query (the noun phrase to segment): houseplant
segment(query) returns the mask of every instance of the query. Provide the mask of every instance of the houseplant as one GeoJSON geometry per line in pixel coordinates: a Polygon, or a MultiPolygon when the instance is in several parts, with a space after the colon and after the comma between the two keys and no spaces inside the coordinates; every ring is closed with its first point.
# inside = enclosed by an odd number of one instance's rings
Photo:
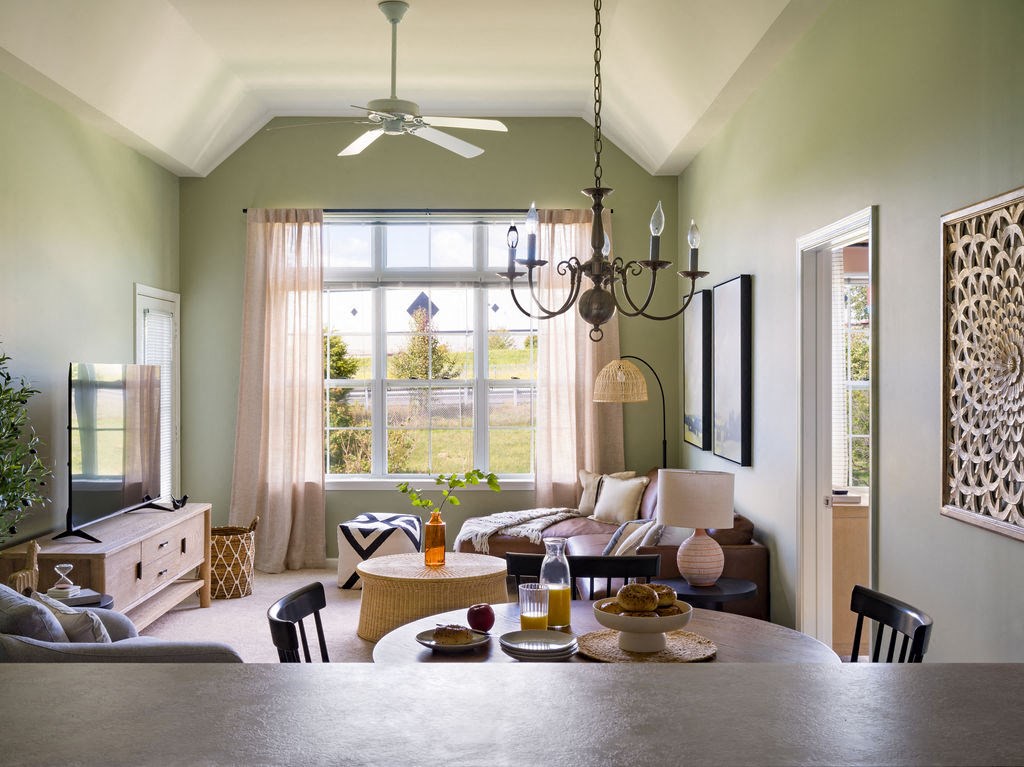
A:
{"type": "Polygon", "coordinates": [[[40,440],[28,422],[28,399],[39,391],[31,387],[21,378],[15,378],[7,371],[8,356],[0,351],[0,545],[16,532],[16,525],[32,511],[32,507],[49,500],[44,495],[45,480],[51,473],[39,456],[40,440]]]}
{"type": "Polygon", "coordinates": [[[440,474],[434,478],[435,485],[443,485],[441,505],[435,505],[434,501],[423,496],[421,489],[413,489],[407,481],[396,485],[399,491],[408,496],[412,505],[429,511],[431,515],[425,530],[425,565],[430,566],[442,566],[445,562],[445,524],[441,518],[440,513],[446,503],[456,506],[461,505],[453,490],[485,482],[493,492],[501,492],[498,477],[493,473],[487,473],[475,468],[461,475],[454,473],[448,475],[440,474]]]}

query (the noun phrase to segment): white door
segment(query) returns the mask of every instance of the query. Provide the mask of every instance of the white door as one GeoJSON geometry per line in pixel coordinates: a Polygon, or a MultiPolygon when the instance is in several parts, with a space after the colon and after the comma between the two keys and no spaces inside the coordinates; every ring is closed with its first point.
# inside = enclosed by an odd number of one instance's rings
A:
{"type": "Polygon", "coordinates": [[[841,570],[833,571],[833,550],[847,545],[851,505],[833,505],[833,500],[849,501],[860,497],[864,510],[867,560],[856,580],[874,581],[873,529],[879,500],[875,491],[877,452],[872,441],[876,424],[878,382],[874,336],[876,323],[871,311],[876,262],[875,209],[870,207],[798,239],[797,247],[800,306],[800,331],[798,498],[799,550],[797,598],[797,628],[833,646],[833,604],[841,618],[844,614],[838,600],[848,599],[845,584],[837,592],[835,581],[849,580],[847,557],[840,556],[841,570]]]}

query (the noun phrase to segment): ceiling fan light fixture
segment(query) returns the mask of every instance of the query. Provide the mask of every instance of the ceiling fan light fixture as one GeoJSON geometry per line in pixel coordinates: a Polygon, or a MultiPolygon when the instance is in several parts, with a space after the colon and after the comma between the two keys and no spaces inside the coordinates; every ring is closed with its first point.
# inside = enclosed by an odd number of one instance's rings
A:
{"type": "MultiPolygon", "coordinates": [[[[527,258],[515,258],[515,245],[509,235],[509,264],[507,272],[498,276],[508,279],[511,296],[517,308],[524,314],[538,320],[550,319],[563,314],[576,305],[581,318],[591,326],[588,337],[596,343],[605,335],[601,326],[613,318],[617,311],[628,317],[640,317],[662,321],[678,317],[690,303],[694,294],[696,279],[709,274],[697,270],[698,231],[696,245],[691,241],[690,268],[677,273],[689,281],[689,288],[677,310],[667,315],[657,315],[650,312],[658,274],[672,263],[660,259],[660,238],[665,226],[665,215],[659,200],[650,219],[650,252],[648,260],[625,261],[619,257],[611,258],[611,243],[603,224],[603,198],[612,193],[613,189],[602,186],[601,152],[603,147],[601,128],[602,89],[601,72],[601,16],[602,0],[594,0],[594,157],[594,186],[582,191],[592,199],[592,215],[590,253],[571,256],[555,265],[558,273],[569,276],[570,282],[567,297],[561,306],[554,308],[545,307],[537,295],[537,282],[534,271],[548,262],[536,258],[536,237],[530,234],[531,218],[536,222],[536,210],[532,204],[527,219],[527,258]],[[530,309],[521,304],[515,290],[515,279],[522,275],[514,271],[515,262],[525,266],[530,296],[530,309]],[[645,273],[650,276],[645,298],[635,302],[629,291],[628,281],[645,273]],[[592,282],[592,288],[581,290],[584,276],[592,282]]],[[[696,225],[691,223],[691,231],[696,231],[696,225]]]]}
{"type": "Polygon", "coordinates": [[[410,134],[467,158],[471,158],[483,153],[483,149],[459,138],[438,130],[435,126],[455,128],[507,132],[506,126],[498,120],[454,117],[422,117],[418,103],[398,98],[396,94],[397,74],[397,27],[410,5],[404,0],[380,0],[378,7],[391,25],[391,92],[388,98],[371,100],[366,106],[354,106],[368,112],[368,120],[379,127],[372,128],[340,152],[338,156],[350,156],[360,153],[381,134],[392,135],[410,134]]]}

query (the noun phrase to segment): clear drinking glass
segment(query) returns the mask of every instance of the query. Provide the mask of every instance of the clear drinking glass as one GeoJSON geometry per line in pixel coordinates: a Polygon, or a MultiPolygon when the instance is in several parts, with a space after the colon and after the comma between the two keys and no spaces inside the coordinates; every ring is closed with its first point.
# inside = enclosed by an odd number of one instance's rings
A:
{"type": "Polygon", "coordinates": [[[549,594],[546,586],[538,583],[528,583],[519,585],[520,624],[522,630],[537,629],[548,629],[548,598],[549,594]]]}

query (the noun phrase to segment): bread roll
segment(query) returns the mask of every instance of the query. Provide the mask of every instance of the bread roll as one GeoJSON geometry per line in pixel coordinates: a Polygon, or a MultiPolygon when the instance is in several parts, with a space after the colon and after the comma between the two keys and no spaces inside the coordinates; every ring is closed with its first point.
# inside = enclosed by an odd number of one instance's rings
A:
{"type": "Polygon", "coordinates": [[[434,641],[443,645],[452,645],[467,644],[473,641],[474,636],[472,631],[468,628],[457,624],[449,624],[435,628],[433,634],[434,641]]]}
{"type": "Polygon", "coordinates": [[[659,613],[655,611],[625,611],[620,614],[624,617],[658,617],[659,613]]]}
{"type": "Polygon", "coordinates": [[[617,600],[625,612],[646,612],[655,610],[658,605],[658,594],[650,586],[643,584],[627,584],[617,591],[617,600]]]}
{"type": "Polygon", "coordinates": [[[602,611],[613,614],[621,614],[623,610],[622,606],[616,601],[609,601],[599,605],[598,609],[602,611]]]}
{"type": "Polygon", "coordinates": [[[667,585],[651,583],[647,585],[655,591],[658,596],[658,608],[668,607],[675,604],[677,597],[675,590],[667,585]]]}
{"type": "Polygon", "coordinates": [[[675,604],[664,607],[659,607],[655,613],[659,616],[669,616],[682,614],[683,610],[678,605],[675,604]]]}

